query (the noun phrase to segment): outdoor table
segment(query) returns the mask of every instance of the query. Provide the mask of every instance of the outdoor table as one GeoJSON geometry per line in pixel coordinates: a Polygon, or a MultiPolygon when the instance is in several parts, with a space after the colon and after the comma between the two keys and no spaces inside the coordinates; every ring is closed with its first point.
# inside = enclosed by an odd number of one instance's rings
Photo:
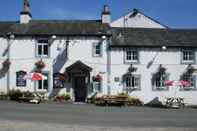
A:
{"type": "Polygon", "coordinates": [[[184,98],[176,97],[167,97],[166,100],[166,105],[167,107],[176,108],[183,108],[184,106],[184,98]]]}

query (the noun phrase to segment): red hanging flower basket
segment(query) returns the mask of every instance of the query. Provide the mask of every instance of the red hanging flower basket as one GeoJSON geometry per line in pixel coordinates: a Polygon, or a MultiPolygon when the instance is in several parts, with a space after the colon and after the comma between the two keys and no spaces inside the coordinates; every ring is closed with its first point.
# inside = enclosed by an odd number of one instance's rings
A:
{"type": "Polygon", "coordinates": [[[102,77],[99,75],[95,75],[97,76],[93,76],[92,79],[93,81],[97,81],[98,82],[102,81],[102,77]]]}
{"type": "Polygon", "coordinates": [[[11,63],[9,60],[10,59],[6,59],[2,64],[2,65],[4,69],[8,69],[10,67],[11,63]]]}
{"type": "Polygon", "coordinates": [[[40,60],[35,63],[36,68],[40,70],[44,68],[45,68],[46,65],[45,64],[42,60],[40,60]]]}

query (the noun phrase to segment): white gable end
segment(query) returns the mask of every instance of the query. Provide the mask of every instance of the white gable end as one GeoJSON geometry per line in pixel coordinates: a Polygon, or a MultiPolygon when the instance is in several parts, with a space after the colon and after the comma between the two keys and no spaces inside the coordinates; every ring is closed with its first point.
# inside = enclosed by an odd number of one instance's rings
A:
{"type": "Polygon", "coordinates": [[[121,17],[118,19],[114,21],[110,24],[112,28],[113,27],[125,27],[140,28],[167,28],[163,25],[162,25],[158,22],[157,22],[150,18],[146,16],[142,13],[136,10],[133,11],[126,15],[121,17]]]}

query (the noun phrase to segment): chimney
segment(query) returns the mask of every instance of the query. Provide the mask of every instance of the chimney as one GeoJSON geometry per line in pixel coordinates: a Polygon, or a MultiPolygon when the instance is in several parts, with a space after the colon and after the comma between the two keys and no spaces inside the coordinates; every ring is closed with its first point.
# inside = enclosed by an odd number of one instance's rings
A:
{"type": "Polygon", "coordinates": [[[109,6],[108,5],[104,5],[104,9],[102,13],[102,23],[110,23],[111,21],[111,14],[109,8],[109,6]]]}
{"type": "Polygon", "coordinates": [[[32,16],[30,12],[30,7],[29,0],[23,0],[23,10],[20,14],[20,22],[21,24],[25,24],[29,23],[30,19],[31,21],[32,16]]]}

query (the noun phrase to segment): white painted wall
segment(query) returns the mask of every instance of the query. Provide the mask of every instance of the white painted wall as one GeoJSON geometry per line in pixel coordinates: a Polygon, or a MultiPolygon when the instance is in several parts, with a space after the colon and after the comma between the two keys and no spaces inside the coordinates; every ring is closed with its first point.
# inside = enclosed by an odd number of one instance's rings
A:
{"type": "MultiPolygon", "coordinates": [[[[58,72],[63,73],[67,67],[79,60],[89,66],[93,68],[91,73],[91,77],[96,75],[100,73],[103,78],[103,94],[107,94],[107,41],[103,41],[102,45],[103,49],[103,53],[102,57],[93,57],[92,52],[93,43],[98,42],[102,39],[101,38],[95,37],[71,37],[68,49],[68,59],[62,55],[59,60],[58,65],[60,65],[62,60],[63,65],[58,68],[54,65],[56,59],[59,54],[61,54],[61,49],[64,50],[66,38],[62,37],[58,37],[50,46],[50,57],[43,59],[47,66],[42,71],[49,72],[50,76],[49,79],[50,85],[48,93],[52,91],[53,81],[52,74],[58,72]]],[[[181,53],[179,49],[169,49],[166,51],[160,51],[159,49],[141,48],[139,53],[140,59],[140,63],[133,66],[138,68],[135,74],[141,75],[141,90],[132,92],[130,95],[142,99],[145,103],[150,101],[156,97],[163,101],[165,97],[174,95],[174,91],[171,89],[168,91],[152,91],[151,80],[152,75],[157,69],[160,63],[167,69],[167,73],[170,73],[170,80],[177,80],[183,72],[188,65],[181,64],[181,53]],[[158,54],[151,68],[147,69],[147,65],[153,58],[158,52],[158,54]]],[[[35,91],[35,82],[28,80],[26,87],[16,87],[16,72],[22,70],[27,71],[27,74],[33,70],[35,62],[41,59],[36,57],[36,40],[28,37],[23,38],[16,38],[12,43],[10,49],[11,66],[10,69],[10,89],[19,89],[23,91],[35,91]]],[[[129,64],[124,64],[124,53],[122,49],[114,49],[110,52],[111,54],[111,75],[110,79],[111,83],[111,94],[115,94],[119,93],[123,91],[123,85],[121,81],[122,75],[126,73],[129,66],[129,64]],[[115,83],[114,79],[115,77],[119,77],[120,81],[115,83]]],[[[196,95],[197,95],[197,91],[178,91],[177,96],[184,97],[186,102],[190,104],[197,104],[196,95]]],[[[7,41],[4,39],[0,39],[0,62],[2,63],[8,56],[2,56],[2,52],[6,49],[7,45],[7,41]]],[[[7,77],[5,76],[0,79],[0,91],[7,91],[7,77]]],[[[64,87],[71,88],[71,93],[73,93],[72,87],[72,83],[66,83],[64,87]]],[[[197,63],[193,66],[197,68],[197,63]]],[[[197,51],[196,54],[197,57],[197,51]]]]}
{"type": "Polygon", "coordinates": [[[145,16],[141,13],[139,11],[135,17],[128,17],[133,14],[133,11],[131,12],[126,15],[121,17],[116,20],[115,19],[112,23],[111,21],[111,25],[110,23],[111,27],[126,27],[141,28],[166,28],[166,27],[160,24],[145,16]]]}
{"type": "MultiPolygon", "coordinates": [[[[180,77],[185,70],[188,65],[185,65],[181,64],[181,54],[180,50],[176,49],[169,49],[166,51],[161,51],[153,49],[143,49],[143,48],[139,50],[140,62],[139,64],[133,64],[134,67],[137,67],[137,71],[133,73],[136,74],[141,75],[141,90],[130,93],[130,95],[141,99],[142,100],[146,103],[152,101],[155,97],[159,97],[160,101],[164,101],[165,96],[166,97],[173,97],[175,91],[171,87],[169,91],[153,91],[152,88],[151,81],[152,75],[158,68],[160,64],[167,69],[166,73],[170,73],[170,80],[179,80],[180,77]],[[153,64],[149,69],[146,67],[149,61],[153,59],[153,58],[158,51],[159,53],[155,60],[153,64]]],[[[115,94],[119,93],[123,91],[123,85],[121,81],[119,82],[115,82],[114,79],[115,77],[119,77],[121,78],[127,71],[130,65],[128,64],[124,64],[124,51],[120,49],[113,49],[111,52],[111,85],[112,93],[115,94]]],[[[178,96],[185,98],[185,102],[189,104],[197,104],[197,98],[196,100],[197,92],[197,91],[179,91],[178,89],[177,93],[177,97],[178,96]]],[[[197,68],[197,64],[194,65],[194,67],[197,68]]]]}
{"type": "MultiPolygon", "coordinates": [[[[101,41],[101,38],[95,37],[89,37],[91,38],[85,37],[73,37],[75,38],[70,38],[70,42],[68,48],[68,58],[65,62],[65,63],[59,71],[62,73],[65,71],[66,67],[68,67],[73,64],[79,60],[85,64],[93,69],[91,73],[91,79],[93,75],[94,76],[97,76],[95,75],[99,74],[102,76],[103,80],[102,85],[103,83],[103,92],[101,93],[106,94],[107,92],[106,88],[107,80],[107,51],[106,53],[107,47],[107,42],[105,39],[102,43],[102,57],[94,57],[93,54],[93,50],[92,50],[94,42],[95,43],[97,43],[101,41]]],[[[58,50],[57,52],[58,41],[55,41],[53,45],[57,47],[52,47],[54,51],[51,51],[54,53],[53,56],[56,56],[57,54],[58,50]]],[[[64,40],[62,40],[62,45],[58,45],[63,48],[64,46],[63,44],[65,43],[66,39],[64,40]]],[[[72,84],[67,84],[67,88],[72,88],[72,84]]],[[[55,59],[56,57],[52,58],[55,59]]]]}
{"type": "MultiPolygon", "coordinates": [[[[93,57],[92,51],[93,43],[97,42],[96,43],[101,41],[101,38],[97,37],[74,37],[70,38],[70,42],[68,48],[68,59],[66,59],[65,55],[61,55],[61,52],[66,50],[65,49],[66,37],[59,37],[54,41],[53,41],[50,47],[50,57],[48,58],[42,58],[42,59],[46,65],[46,66],[43,70],[43,72],[49,72],[50,76],[49,81],[50,82],[49,93],[52,92],[53,84],[53,73],[55,73],[59,72],[64,73],[65,69],[69,66],[73,64],[77,61],[79,60],[86,64],[87,65],[93,68],[92,73],[91,71],[91,76],[94,76],[100,73],[102,74],[100,74],[103,78],[103,87],[107,86],[106,85],[107,77],[106,78],[107,73],[106,68],[107,58],[106,54],[107,42],[105,41],[102,42],[102,57],[93,57]],[[54,65],[57,59],[58,57],[58,64],[54,65]]],[[[10,89],[19,89],[22,91],[37,91],[36,89],[36,85],[35,81],[27,80],[27,86],[25,87],[16,87],[16,72],[20,71],[21,70],[25,71],[28,73],[32,72],[35,66],[35,62],[36,62],[41,59],[37,57],[36,56],[36,39],[28,37],[19,38],[18,37],[14,38],[16,39],[11,41],[10,52],[10,59],[11,63],[10,72],[10,89]]],[[[1,86],[0,91],[5,91],[7,88],[7,77],[3,77],[5,78],[0,79],[0,84],[1,86]]],[[[4,51],[7,46],[7,41],[0,39],[0,54],[4,51]]],[[[70,83],[65,83],[66,87],[71,88],[72,88],[72,84],[70,83]]],[[[6,58],[8,56],[4,57],[0,56],[0,62],[6,58]]],[[[103,88],[103,93],[106,93],[106,88],[103,88]]]]}

